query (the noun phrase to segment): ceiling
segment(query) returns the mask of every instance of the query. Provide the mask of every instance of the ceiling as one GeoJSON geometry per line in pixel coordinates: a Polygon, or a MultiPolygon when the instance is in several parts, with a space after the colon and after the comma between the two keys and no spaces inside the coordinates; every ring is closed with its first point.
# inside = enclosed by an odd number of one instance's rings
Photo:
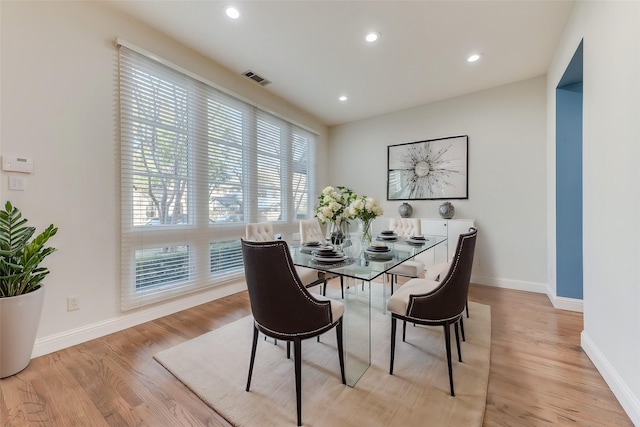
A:
{"type": "Polygon", "coordinates": [[[242,17],[233,21],[224,14],[225,6],[234,2],[208,1],[107,1],[111,7],[115,7],[238,74],[251,70],[273,83],[260,89],[271,92],[313,115],[325,125],[330,126],[401,110],[538,76],[545,74],[574,2],[561,0],[515,1],[261,1],[235,1],[242,17]],[[372,30],[380,32],[379,40],[372,44],[364,41],[365,33],[372,30]],[[465,58],[476,52],[483,54],[479,61],[469,64],[465,58]],[[345,103],[338,100],[339,95],[347,95],[345,103]]]}

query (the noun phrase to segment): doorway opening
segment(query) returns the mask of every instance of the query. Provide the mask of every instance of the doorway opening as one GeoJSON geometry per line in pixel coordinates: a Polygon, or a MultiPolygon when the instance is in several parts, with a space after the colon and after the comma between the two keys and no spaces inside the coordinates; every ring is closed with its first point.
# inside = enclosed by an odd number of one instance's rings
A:
{"type": "Polygon", "coordinates": [[[581,41],[556,89],[556,296],[578,299],[583,299],[583,231],[582,168],[582,157],[583,89],[583,41],[581,41]]]}

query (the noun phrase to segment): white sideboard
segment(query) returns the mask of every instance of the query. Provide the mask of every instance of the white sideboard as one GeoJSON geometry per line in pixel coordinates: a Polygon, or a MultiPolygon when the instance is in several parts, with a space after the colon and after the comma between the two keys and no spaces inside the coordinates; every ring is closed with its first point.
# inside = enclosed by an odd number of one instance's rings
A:
{"type": "Polygon", "coordinates": [[[469,228],[475,226],[475,219],[452,219],[430,218],[420,218],[421,222],[421,230],[423,235],[434,235],[448,237],[445,242],[415,257],[424,263],[427,270],[431,265],[447,262],[454,256],[458,240],[460,234],[468,232],[469,228]]]}

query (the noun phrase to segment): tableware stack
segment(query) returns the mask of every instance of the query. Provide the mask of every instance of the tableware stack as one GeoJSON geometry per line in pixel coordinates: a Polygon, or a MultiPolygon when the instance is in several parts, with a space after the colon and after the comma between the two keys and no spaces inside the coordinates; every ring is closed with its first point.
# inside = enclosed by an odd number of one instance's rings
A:
{"type": "Polygon", "coordinates": [[[312,254],[313,251],[324,246],[321,242],[314,241],[316,242],[308,241],[310,242],[306,242],[302,243],[301,248],[301,252],[307,254],[312,254]]]}
{"type": "Polygon", "coordinates": [[[423,235],[412,235],[414,236],[410,236],[407,240],[407,242],[412,244],[421,245],[425,244],[427,240],[425,238],[423,235]]]}
{"type": "Polygon", "coordinates": [[[385,231],[381,231],[377,238],[377,240],[388,241],[390,242],[398,239],[398,236],[394,231],[390,230],[383,230],[385,231]]]}
{"type": "Polygon", "coordinates": [[[393,258],[393,254],[391,253],[391,249],[382,242],[372,242],[372,245],[366,248],[365,252],[371,259],[380,260],[388,260],[393,258]]]}
{"type": "Polygon", "coordinates": [[[344,253],[338,251],[332,246],[327,246],[323,247],[319,247],[312,251],[312,260],[316,262],[323,263],[334,263],[343,261],[347,259],[348,257],[344,255],[344,253]]]}

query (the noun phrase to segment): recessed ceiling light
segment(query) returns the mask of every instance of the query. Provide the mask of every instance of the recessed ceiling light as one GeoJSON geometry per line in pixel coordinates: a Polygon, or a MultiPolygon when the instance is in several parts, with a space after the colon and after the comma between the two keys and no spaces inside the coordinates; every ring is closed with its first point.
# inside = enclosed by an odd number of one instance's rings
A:
{"type": "Polygon", "coordinates": [[[344,102],[345,101],[348,99],[347,96],[343,95],[339,97],[339,100],[344,102]]]}
{"type": "Polygon", "coordinates": [[[467,59],[468,62],[475,62],[479,60],[481,56],[480,54],[471,54],[467,59]]]}
{"type": "Polygon", "coordinates": [[[380,34],[376,32],[370,32],[365,35],[365,40],[370,43],[374,42],[379,38],[380,34]]]}
{"type": "Polygon", "coordinates": [[[238,19],[240,15],[240,13],[238,9],[232,6],[228,6],[225,10],[226,15],[230,18],[233,19],[238,19]]]}

